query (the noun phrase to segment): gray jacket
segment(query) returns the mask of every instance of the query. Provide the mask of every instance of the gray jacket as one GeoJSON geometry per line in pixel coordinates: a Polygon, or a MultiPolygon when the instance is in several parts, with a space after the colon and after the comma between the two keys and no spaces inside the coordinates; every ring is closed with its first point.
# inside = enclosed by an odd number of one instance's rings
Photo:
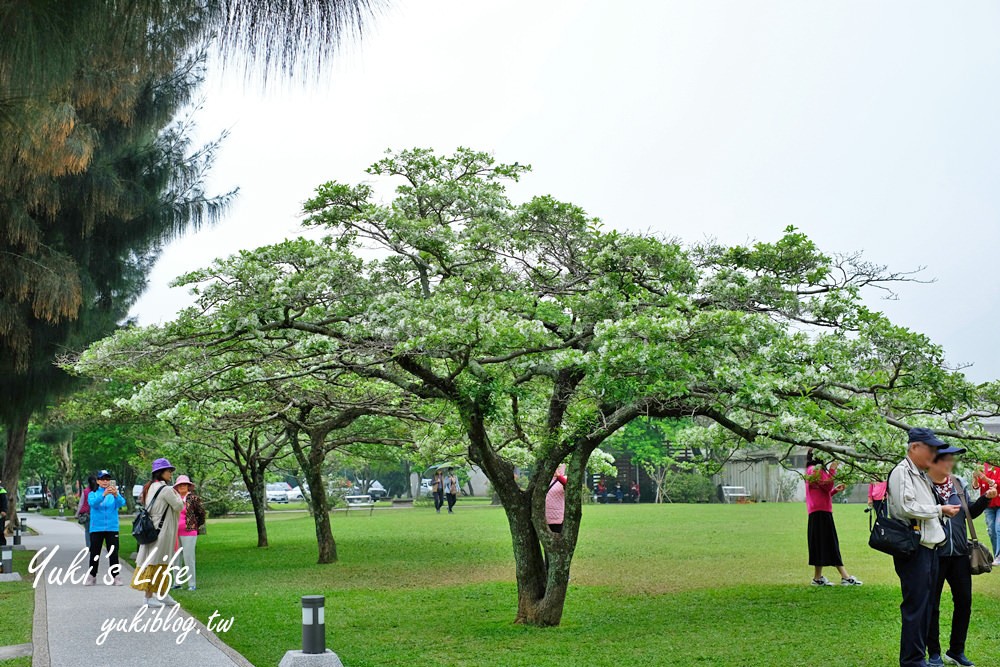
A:
{"type": "Polygon", "coordinates": [[[928,476],[906,456],[890,473],[887,489],[888,512],[894,519],[917,519],[921,535],[920,544],[933,550],[947,539],[942,521],[943,513],[928,476]]]}

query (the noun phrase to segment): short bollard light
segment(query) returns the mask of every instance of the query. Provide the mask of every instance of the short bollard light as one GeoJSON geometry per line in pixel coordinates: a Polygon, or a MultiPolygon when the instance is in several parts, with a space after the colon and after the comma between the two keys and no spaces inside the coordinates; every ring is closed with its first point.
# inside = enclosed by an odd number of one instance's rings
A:
{"type": "Polygon", "coordinates": [[[13,539],[13,545],[21,545],[21,530],[22,526],[26,526],[27,518],[22,516],[18,521],[14,528],[13,539]]]}
{"type": "Polygon", "coordinates": [[[326,651],[325,638],[325,621],[324,617],[325,603],[325,597],[321,595],[302,596],[302,637],[303,653],[310,654],[321,654],[326,651]]]}
{"type": "Polygon", "coordinates": [[[12,557],[13,553],[13,549],[10,546],[4,545],[0,548],[0,561],[2,561],[2,574],[8,574],[13,573],[12,557]]]}

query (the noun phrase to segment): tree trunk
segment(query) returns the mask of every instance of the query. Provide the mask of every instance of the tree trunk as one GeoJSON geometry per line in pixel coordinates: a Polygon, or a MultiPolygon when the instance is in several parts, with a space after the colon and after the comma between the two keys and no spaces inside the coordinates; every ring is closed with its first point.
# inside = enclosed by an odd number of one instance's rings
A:
{"type": "Polygon", "coordinates": [[[130,514],[135,512],[135,499],[132,492],[133,487],[136,485],[137,477],[137,471],[130,463],[124,463],[120,472],[121,476],[118,480],[121,486],[122,494],[126,502],[125,509],[130,514]]]}
{"type": "Polygon", "coordinates": [[[66,439],[58,443],[56,447],[56,454],[58,471],[60,476],[59,482],[60,486],[59,492],[56,496],[57,502],[59,497],[65,497],[65,508],[75,510],[75,506],[73,506],[69,497],[72,490],[73,458],[73,441],[74,437],[71,431],[66,439]]]}
{"type": "Polygon", "coordinates": [[[251,466],[249,492],[255,520],[259,548],[268,547],[269,545],[265,520],[266,496],[265,471],[266,465],[251,466]]]}
{"type": "Polygon", "coordinates": [[[569,465],[563,526],[560,533],[551,532],[546,521],[546,497],[551,477],[561,459],[555,454],[537,460],[533,479],[526,490],[520,489],[514,476],[514,468],[507,462],[500,459],[490,445],[480,410],[472,409],[468,414],[468,432],[470,439],[470,457],[487,475],[505,511],[512,538],[518,595],[518,608],[514,623],[538,626],[557,626],[561,621],[566,597],[570,566],[575,548],[582,510],[581,492],[588,454],[580,452],[574,455],[569,465]]]}
{"type": "Polygon", "coordinates": [[[656,488],[656,492],[654,502],[658,504],[663,503],[664,495],[664,486],[667,470],[666,466],[656,468],[652,477],[656,488]]]}
{"type": "Polygon", "coordinates": [[[19,523],[17,511],[20,505],[18,490],[18,486],[25,448],[26,435],[31,414],[19,414],[7,427],[7,442],[3,466],[3,483],[8,495],[8,522],[12,529],[19,523]]]}
{"type": "Polygon", "coordinates": [[[328,499],[322,473],[323,464],[326,456],[325,442],[326,433],[310,435],[308,452],[304,451],[296,434],[291,437],[292,448],[310,489],[309,501],[314,522],[318,548],[318,565],[337,562],[336,544],[334,539],[330,522],[328,499]]]}
{"type": "Polygon", "coordinates": [[[411,474],[411,464],[409,460],[403,460],[403,474],[405,481],[405,498],[413,498],[411,474]]]}
{"type": "Polygon", "coordinates": [[[515,623],[537,626],[556,626],[560,624],[567,590],[571,553],[567,551],[561,535],[553,534],[552,543],[547,551],[548,565],[536,530],[531,520],[530,505],[523,499],[516,507],[510,507],[516,503],[504,502],[511,531],[515,561],[518,601],[515,623]]]}

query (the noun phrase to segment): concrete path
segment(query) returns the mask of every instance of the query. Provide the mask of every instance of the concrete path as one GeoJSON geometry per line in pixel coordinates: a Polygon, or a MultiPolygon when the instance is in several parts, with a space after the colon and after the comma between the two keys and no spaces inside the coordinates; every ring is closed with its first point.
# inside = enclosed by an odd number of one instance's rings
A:
{"type": "MultiPolygon", "coordinates": [[[[33,633],[33,667],[78,667],[82,665],[112,665],[116,667],[146,667],[150,665],[196,665],[200,667],[254,667],[247,660],[226,645],[202,624],[178,607],[174,612],[174,601],[167,596],[164,608],[146,608],[143,604],[143,593],[128,586],[134,570],[126,564],[122,564],[122,577],[127,585],[120,587],[107,586],[101,581],[108,570],[106,553],[102,555],[97,586],[90,587],[64,580],[73,561],[85,546],[81,527],[75,522],[41,516],[31,516],[29,525],[40,534],[21,538],[27,549],[37,551],[47,547],[45,554],[36,558],[39,564],[56,546],[60,547],[42,572],[36,588],[36,609],[33,633]],[[158,613],[161,621],[158,626],[169,626],[166,630],[153,626],[158,613]],[[61,573],[59,582],[51,581],[55,573],[61,573]],[[119,623],[132,630],[118,631],[119,623]]],[[[71,577],[81,583],[86,573],[82,565],[71,577]]],[[[134,540],[126,533],[124,537],[126,551],[134,547],[134,540]]]]}

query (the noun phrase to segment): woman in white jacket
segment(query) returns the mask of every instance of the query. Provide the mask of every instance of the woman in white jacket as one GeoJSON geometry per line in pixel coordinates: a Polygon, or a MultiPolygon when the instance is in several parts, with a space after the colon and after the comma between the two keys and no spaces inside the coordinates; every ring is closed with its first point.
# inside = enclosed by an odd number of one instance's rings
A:
{"type": "Polygon", "coordinates": [[[140,545],[136,563],[137,567],[130,586],[145,593],[145,605],[151,607],[163,607],[162,599],[170,588],[171,579],[167,574],[169,562],[174,553],[174,548],[180,512],[184,502],[170,484],[174,469],[167,459],[161,458],[153,462],[150,482],[145,485],[140,495],[140,502],[145,505],[155,526],[159,527],[159,535],[157,540],[148,544],[140,545]]]}

